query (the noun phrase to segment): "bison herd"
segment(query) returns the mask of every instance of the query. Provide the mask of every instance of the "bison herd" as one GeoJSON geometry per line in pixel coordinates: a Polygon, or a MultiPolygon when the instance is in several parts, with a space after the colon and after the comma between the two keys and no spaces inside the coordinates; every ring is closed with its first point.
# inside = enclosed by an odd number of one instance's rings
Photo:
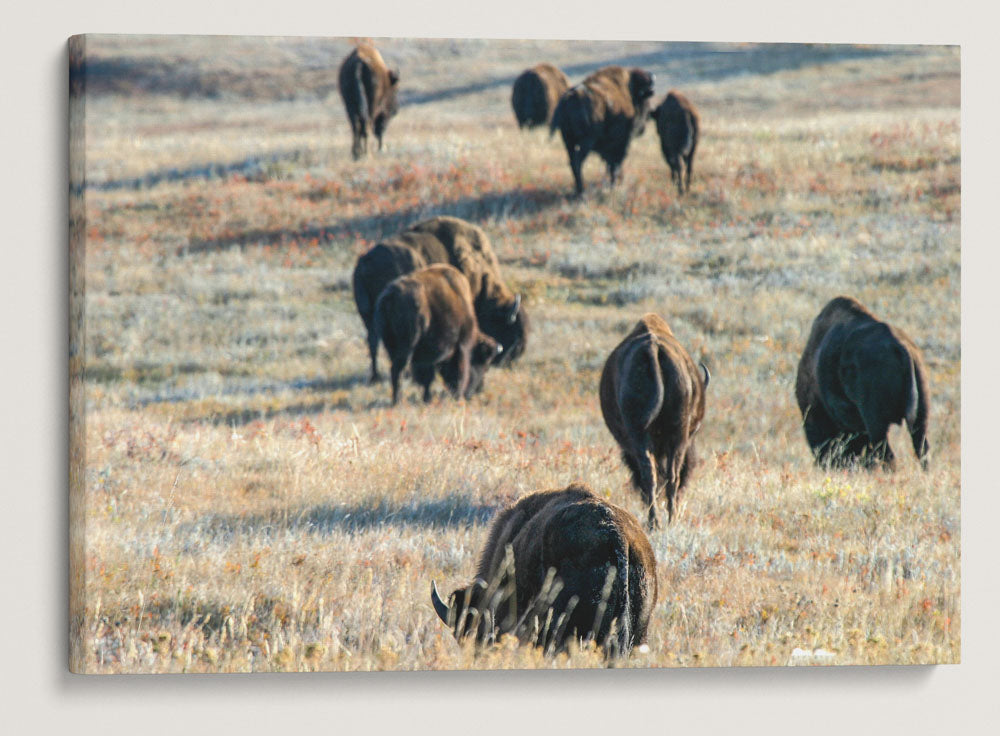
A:
{"type": "MultiPolygon", "coordinates": [[[[458,639],[470,637],[483,646],[506,634],[554,651],[573,640],[593,640],[609,654],[624,654],[645,643],[650,616],[657,599],[656,560],[648,536],[631,513],[598,497],[583,484],[527,495],[495,517],[474,581],[443,599],[432,582],[432,607],[458,639]]],[[[514,363],[525,352],[530,324],[521,297],[505,284],[489,238],[480,227],[457,218],[440,216],[421,221],[380,242],[358,258],[352,280],[355,303],[368,334],[371,382],[380,380],[377,361],[380,343],[389,355],[393,405],[400,400],[400,379],[407,368],[428,402],[436,374],[455,398],[468,398],[481,389],[489,366],[514,363]]],[[[920,350],[903,331],[879,320],[855,299],[841,296],[830,301],[816,316],[799,364],[795,389],[807,441],[818,465],[894,468],[895,458],[887,439],[889,425],[905,423],[923,469],[928,465],[928,376],[920,350]]],[[[695,440],[705,418],[710,372],[687,353],[662,316],[646,313],[608,356],[597,389],[602,416],[641,497],[649,528],[659,526],[658,498],[665,502],[668,523],[675,519],[679,495],[697,464],[695,440]]],[[[562,135],[578,195],[583,192],[582,163],[592,150],[603,158],[615,183],[632,138],[641,134],[650,115],[655,120],[663,154],[680,194],[689,190],[699,134],[699,114],[685,96],[673,90],[652,110],[653,75],[639,68],[603,67],[572,88],[560,69],[541,63],[517,77],[511,101],[520,127],[548,126],[562,135]]],[[[352,129],[355,159],[365,151],[369,127],[380,143],[389,119],[395,114],[398,73],[388,70],[376,49],[362,44],[345,59],[340,71],[341,91],[352,129]]]]}

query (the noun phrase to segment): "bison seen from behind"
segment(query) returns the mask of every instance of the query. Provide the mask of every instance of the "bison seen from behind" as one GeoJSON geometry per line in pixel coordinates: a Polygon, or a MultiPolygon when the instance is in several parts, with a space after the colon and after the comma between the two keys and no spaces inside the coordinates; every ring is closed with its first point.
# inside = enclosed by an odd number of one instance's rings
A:
{"type": "Polygon", "coordinates": [[[565,489],[531,493],[501,513],[494,521],[477,571],[476,581],[454,591],[444,603],[432,582],[431,597],[434,610],[459,639],[473,635],[479,644],[492,642],[502,634],[511,634],[549,650],[561,650],[571,639],[592,639],[611,653],[625,654],[645,642],[650,615],[657,600],[656,560],[648,538],[632,514],[599,498],[584,484],[573,484],[565,489]]]}
{"type": "Polygon", "coordinates": [[[352,130],[352,156],[356,160],[367,151],[367,141],[369,128],[378,140],[378,149],[382,151],[382,140],[389,121],[398,111],[397,94],[399,77],[398,72],[388,69],[377,49],[370,44],[360,44],[343,61],[338,74],[339,89],[352,130]]]}
{"type": "Polygon", "coordinates": [[[680,195],[689,190],[693,168],[693,160],[699,137],[699,116],[693,104],[681,93],[671,90],[661,104],[650,113],[656,121],[662,152],[671,172],[671,179],[675,181],[680,195]]]}
{"type": "Polygon", "coordinates": [[[795,395],[802,415],[806,437],[818,463],[843,467],[857,463],[869,468],[879,465],[892,469],[896,460],[887,438],[889,425],[906,421],[914,450],[923,467],[927,467],[929,447],[927,437],[929,402],[927,371],[920,351],[908,336],[899,329],[879,320],[855,299],[841,295],[829,302],[815,319],[798,368],[795,395]]]}
{"type": "Polygon", "coordinates": [[[512,106],[520,128],[529,128],[546,125],[550,122],[554,111],[561,97],[570,86],[566,74],[550,63],[541,63],[524,71],[514,82],[512,94],[512,106]]]}
{"type": "Polygon", "coordinates": [[[407,364],[411,364],[413,380],[423,388],[423,401],[431,401],[430,386],[437,370],[453,395],[469,397],[480,388],[485,371],[502,349],[493,339],[479,332],[473,310],[468,284],[464,276],[450,265],[433,265],[397,279],[384,289],[376,304],[374,316],[374,325],[377,337],[385,346],[391,360],[392,404],[398,403],[400,377],[407,364]]]}
{"type": "Polygon", "coordinates": [[[382,241],[358,258],[352,279],[355,302],[368,334],[371,363],[371,381],[378,380],[377,359],[378,338],[373,329],[375,303],[381,292],[393,279],[434,263],[450,264],[461,271],[468,281],[480,330],[495,339],[504,348],[499,363],[508,364],[522,354],[527,339],[528,321],[519,296],[510,291],[500,276],[498,262],[488,238],[481,228],[458,218],[441,216],[417,223],[397,235],[382,241]]]}
{"type": "Polygon", "coordinates": [[[703,421],[705,410],[705,392],[711,376],[703,364],[698,368],[662,318],[651,313],[645,315],[609,356],[600,378],[600,400],[603,417],[612,435],[621,447],[623,458],[648,510],[648,521],[651,528],[659,525],[656,503],[656,491],[663,486],[667,502],[668,522],[673,520],[676,494],[684,487],[696,461],[694,439],[703,421]]]}
{"type": "Polygon", "coordinates": [[[559,129],[568,154],[577,196],[583,193],[582,165],[591,151],[597,152],[605,161],[612,184],[618,180],[621,166],[632,138],[642,133],[649,113],[649,99],[653,94],[653,74],[637,68],[627,70],[616,65],[600,69],[589,76],[581,84],[569,89],[560,100],[550,123],[550,134],[559,129]]]}

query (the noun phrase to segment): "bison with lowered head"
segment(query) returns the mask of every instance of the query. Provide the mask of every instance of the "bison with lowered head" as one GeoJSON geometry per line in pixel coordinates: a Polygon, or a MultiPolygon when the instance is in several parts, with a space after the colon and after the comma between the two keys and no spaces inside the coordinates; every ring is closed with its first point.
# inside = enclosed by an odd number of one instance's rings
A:
{"type": "Polygon", "coordinates": [[[519,74],[513,85],[512,104],[519,128],[543,126],[549,123],[560,98],[570,86],[567,77],[561,70],[549,63],[541,63],[519,74]]]}
{"type": "Polygon", "coordinates": [[[560,130],[568,155],[578,197],[583,191],[582,164],[591,151],[597,152],[606,163],[612,184],[618,180],[621,166],[632,138],[642,133],[649,113],[649,100],[653,93],[653,75],[641,69],[612,66],[600,69],[589,76],[581,84],[571,88],[562,96],[553,115],[550,126],[550,134],[560,130]]]}
{"type": "Polygon", "coordinates": [[[447,263],[460,270],[467,278],[480,330],[495,339],[503,348],[500,364],[508,364],[521,355],[525,346],[528,329],[527,317],[521,305],[521,297],[510,291],[499,275],[499,264],[486,235],[481,228],[458,218],[441,216],[417,223],[406,230],[381,242],[359,257],[352,278],[355,302],[367,330],[371,363],[371,381],[378,380],[377,359],[378,338],[372,326],[375,304],[383,288],[394,279],[434,263],[447,263]]]}
{"type": "Polygon", "coordinates": [[[657,599],[656,560],[648,538],[632,514],[603,500],[583,484],[573,484],[565,489],[537,492],[524,497],[501,513],[493,522],[474,583],[454,591],[444,603],[432,581],[431,597],[434,610],[459,639],[472,635],[479,644],[490,643],[502,634],[511,634],[549,650],[561,650],[571,639],[593,639],[609,653],[627,654],[633,646],[644,645],[650,616],[657,599]]]}
{"type": "Polygon", "coordinates": [[[397,93],[399,77],[398,72],[388,69],[377,49],[369,44],[360,44],[343,60],[338,77],[339,88],[352,130],[352,155],[355,160],[367,151],[368,132],[370,128],[378,140],[378,149],[382,151],[382,140],[389,121],[398,112],[397,93]]]}
{"type": "Polygon", "coordinates": [[[430,386],[437,370],[453,395],[469,397],[480,389],[485,371],[502,350],[495,340],[478,330],[467,279],[450,265],[436,264],[396,279],[383,290],[375,306],[374,325],[377,337],[385,346],[390,358],[393,405],[398,402],[400,375],[410,362],[414,381],[424,388],[423,399],[430,402],[430,386]]]}
{"type": "Polygon", "coordinates": [[[651,528],[659,525],[656,503],[656,491],[663,486],[667,502],[668,522],[673,519],[676,495],[685,485],[696,461],[694,438],[701,426],[705,411],[705,392],[711,377],[704,363],[698,368],[662,318],[651,313],[645,315],[609,356],[600,378],[600,400],[603,417],[611,433],[620,446],[624,460],[648,510],[648,522],[651,528]]]}
{"type": "Polygon", "coordinates": [[[693,160],[699,137],[699,116],[693,104],[680,92],[671,89],[663,102],[650,113],[656,121],[662,152],[671,172],[671,179],[675,181],[680,195],[689,190],[693,168],[693,160]]]}
{"type": "Polygon", "coordinates": [[[798,368],[795,395],[802,414],[806,438],[819,464],[841,466],[858,463],[869,468],[880,464],[891,470],[895,465],[895,458],[887,439],[889,424],[906,422],[916,455],[926,470],[929,445],[927,438],[929,403],[927,372],[921,352],[904,332],[878,319],[855,299],[841,295],[829,302],[815,319],[798,368]]]}

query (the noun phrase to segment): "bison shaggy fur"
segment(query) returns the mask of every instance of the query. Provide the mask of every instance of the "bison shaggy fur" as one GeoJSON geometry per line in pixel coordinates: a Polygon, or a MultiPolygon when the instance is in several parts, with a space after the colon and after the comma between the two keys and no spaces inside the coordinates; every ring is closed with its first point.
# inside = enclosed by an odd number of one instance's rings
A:
{"type": "Polygon", "coordinates": [[[446,602],[442,601],[433,582],[431,592],[433,608],[459,639],[473,634],[479,644],[493,641],[502,634],[511,634],[551,651],[562,649],[572,639],[593,639],[610,653],[625,654],[646,641],[649,620],[658,595],[655,556],[648,537],[634,517],[625,510],[598,497],[586,485],[575,483],[564,489],[531,493],[499,514],[494,521],[472,585],[455,590],[446,602]]]}
{"type": "Polygon", "coordinates": [[[653,93],[654,80],[652,73],[636,68],[627,70],[618,66],[609,66],[594,72],[580,84],[569,89],[559,101],[550,124],[550,133],[560,130],[568,155],[578,197],[584,191],[582,164],[591,151],[597,152],[605,162],[612,185],[618,180],[621,166],[632,138],[642,133],[649,114],[649,100],[653,93]]]}
{"type": "Polygon", "coordinates": [[[621,448],[623,458],[648,510],[648,521],[651,528],[659,525],[655,499],[657,488],[663,487],[667,504],[668,522],[673,519],[676,495],[685,485],[696,461],[694,438],[701,426],[705,411],[705,392],[711,376],[703,364],[698,367],[676,339],[666,322],[658,315],[650,313],[645,315],[608,357],[600,379],[600,403],[606,425],[621,448]]]}
{"type": "Polygon", "coordinates": [[[798,367],[796,393],[807,440],[818,463],[840,467],[858,464],[869,468],[880,466],[890,469],[895,468],[895,458],[887,438],[889,425],[906,422],[914,450],[923,467],[927,467],[929,444],[927,439],[929,400],[927,371],[921,351],[903,331],[878,319],[854,298],[840,296],[830,301],[815,319],[798,367]]]}
{"type": "Polygon", "coordinates": [[[651,112],[651,116],[655,119],[663,155],[671,171],[671,178],[676,184],[680,195],[689,190],[693,168],[693,161],[699,138],[699,116],[693,104],[680,92],[671,90],[661,104],[651,112]]]}
{"type": "Polygon", "coordinates": [[[565,93],[569,86],[568,78],[561,70],[549,63],[541,63],[519,74],[514,83],[512,94],[512,106],[520,128],[529,128],[546,125],[550,122],[555,109],[561,96],[565,93]]]}
{"type": "Polygon", "coordinates": [[[525,348],[528,330],[528,318],[520,303],[520,296],[512,293],[500,276],[498,262],[488,238],[481,228],[458,218],[441,216],[417,223],[406,230],[381,242],[358,258],[352,279],[355,302],[367,332],[371,362],[371,381],[378,380],[377,357],[378,336],[372,328],[375,304],[382,290],[395,278],[435,263],[450,264],[462,272],[467,280],[480,330],[495,339],[504,348],[498,363],[508,364],[520,356],[525,348]]]}
{"type": "Polygon", "coordinates": [[[373,132],[378,142],[378,150],[382,150],[383,137],[389,121],[398,111],[397,93],[399,78],[398,72],[388,68],[377,49],[369,44],[360,44],[343,61],[338,74],[339,89],[351,127],[352,135],[352,155],[355,160],[367,151],[367,141],[369,129],[373,132]]]}
{"type": "Polygon", "coordinates": [[[493,339],[478,330],[467,281],[460,272],[448,265],[437,264],[393,280],[382,292],[375,306],[374,325],[378,336],[390,356],[393,405],[398,402],[400,377],[407,364],[411,364],[413,380],[424,389],[423,400],[430,401],[430,388],[437,370],[453,395],[469,397],[480,388],[485,371],[502,349],[493,339]]]}

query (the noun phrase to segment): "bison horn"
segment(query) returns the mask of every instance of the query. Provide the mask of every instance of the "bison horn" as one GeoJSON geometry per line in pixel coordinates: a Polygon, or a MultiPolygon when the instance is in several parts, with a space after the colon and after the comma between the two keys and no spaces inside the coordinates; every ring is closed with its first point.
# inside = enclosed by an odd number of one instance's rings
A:
{"type": "Polygon", "coordinates": [[[703,372],[704,380],[703,388],[707,388],[711,379],[711,375],[708,369],[703,362],[699,364],[703,372]]]}
{"type": "Polygon", "coordinates": [[[431,598],[434,609],[438,616],[449,626],[450,607],[444,603],[440,596],[436,587],[436,582],[432,580],[431,598]]]}
{"type": "Polygon", "coordinates": [[[508,316],[508,322],[512,325],[515,321],[520,308],[521,300],[521,294],[516,294],[513,305],[509,315],[508,316]]]}

